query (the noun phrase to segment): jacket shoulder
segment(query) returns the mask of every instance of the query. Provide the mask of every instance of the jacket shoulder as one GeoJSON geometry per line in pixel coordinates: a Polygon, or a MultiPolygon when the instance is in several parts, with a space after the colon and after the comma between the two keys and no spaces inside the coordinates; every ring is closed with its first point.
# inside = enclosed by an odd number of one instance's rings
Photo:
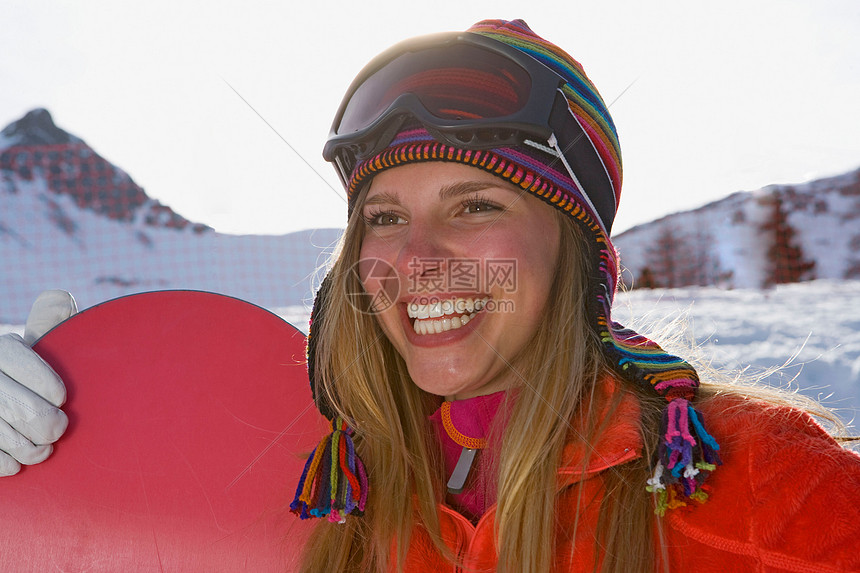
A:
{"type": "Polygon", "coordinates": [[[709,429],[719,443],[723,463],[710,477],[710,500],[688,511],[668,512],[669,536],[697,548],[694,570],[702,571],[702,562],[709,554],[720,562],[731,554],[738,565],[747,561],[750,570],[799,571],[854,571],[860,569],[860,456],[841,447],[809,414],[791,407],[768,404],[738,396],[715,396],[699,405],[709,429]]]}

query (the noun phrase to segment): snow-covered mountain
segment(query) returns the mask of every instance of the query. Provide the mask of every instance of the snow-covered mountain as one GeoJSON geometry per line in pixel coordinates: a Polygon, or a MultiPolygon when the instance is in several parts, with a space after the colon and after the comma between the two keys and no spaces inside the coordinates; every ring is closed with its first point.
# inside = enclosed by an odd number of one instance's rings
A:
{"type": "Polygon", "coordinates": [[[101,214],[113,220],[128,222],[139,222],[146,226],[179,229],[189,228],[198,233],[212,230],[205,225],[194,224],[148,196],[126,173],[100,156],[81,139],[57,127],[46,109],[35,109],[0,132],[0,169],[5,192],[16,193],[15,177],[27,181],[44,181],[53,195],[70,197],[78,207],[101,214]]]}
{"type": "Polygon", "coordinates": [[[0,131],[0,323],[22,324],[37,293],[48,288],[62,288],[73,292],[82,308],[129,293],[160,289],[193,289],[214,291],[246,299],[271,309],[310,303],[314,271],[325,262],[325,256],[341,233],[339,229],[308,230],[281,236],[236,236],[217,233],[207,226],[191,222],[148,196],[125,172],[109,163],[79,138],[55,126],[48,111],[39,108],[0,131]]]}
{"type": "Polygon", "coordinates": [[[842,175],[795,185],[772,185],[753,192],[740,192],[694,210],[672,214],[655,221],[632,228],[614,238],[614,243],[621,255],[624,282],[631,287],[680,287],[694,285],[715,285],[731,288],[759,288],[780,283],[814,279],[860,279],[860,169],[842,175]]]}

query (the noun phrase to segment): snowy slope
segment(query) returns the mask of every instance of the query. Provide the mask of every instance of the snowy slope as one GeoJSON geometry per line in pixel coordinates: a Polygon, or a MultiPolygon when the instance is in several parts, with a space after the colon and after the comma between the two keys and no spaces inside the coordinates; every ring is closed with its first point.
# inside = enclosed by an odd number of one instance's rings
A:
{"type": "MultiPolygon", "coordinates": [[[[641,289],[619,294],[613,312],[613,319],[646,332],[661,332],[660,326],[671,320],[682,320],[681,329],[693,338],[699,349],[692,352],[706,362],[732,371],[752,365],[751,374],[790,363],[779,372],[768,379],[769,383],[782,387],[791,386],[837,410],[846,422],[860,414],[860,281],[817,280],[808,282],[783,285],[768,290],[748,289],[725,290],[714,287],[695,287],[676,289],[641,289]]],[[[672,347],[679,355],[690,356],[692,343],[688,340],[672,347]]]]}
{"type": "Polygon", "coordinates": [[[774,185],[752,192],[740,192],[692,211],[676,213],[631,229],[614,237],[614,243],[621,255],[624,283],[635,286],[640,283],[644,267],[660,268],[661,286],[675,286],[715,284],[730,288],[759,288],[766,284],[767,252],[772,240],[762,228],[771,216],[773,199],[781,200],[788,224],[796,234],[795,239],[803,253],[804,259],[815,263],[811,278],[860,278],[860,170],[798,185],[774,185]]]}
{"type": "Polygon", "coordinates": [[[314,270],[326,262],[324,252],[329,251],[342,231],[331,229],[299,232],[283,236],[234,236],[210,232],[202,234],[110,220],[94,212],[78,208],[69,197],[53,195],[39,179],[30,182],[17,181],[17,194],[0,193],[0,258],[3,262],[0,278],[0,322],[22,323],[35,297],[45,288],[63,288],[73,293],[82,307],[125,294],[150,290],[182,288],[213,291],[248,299],[269,308],[309,303],[313,287],[314,270]]]}

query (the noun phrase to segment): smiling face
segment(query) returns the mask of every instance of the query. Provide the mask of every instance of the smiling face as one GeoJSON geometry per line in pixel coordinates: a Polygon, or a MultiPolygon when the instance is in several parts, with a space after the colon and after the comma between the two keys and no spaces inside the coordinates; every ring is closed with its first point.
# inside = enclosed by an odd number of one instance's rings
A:
{"type": "Polygon", "coordinates": [[[366,227],[360,253],[359,275],[367,293],[378,302],[376,317],[384,333],[403,358],[413,381],[428,393],[459,399],[488,394],[523,383],[514,363],[540,326],[554,274],[559,248],[559,222],[553,208],[497,177],[473,167],[450,163],[433,162],[406,165],[389,169],[375,176],[361,208],[366,227]]]}

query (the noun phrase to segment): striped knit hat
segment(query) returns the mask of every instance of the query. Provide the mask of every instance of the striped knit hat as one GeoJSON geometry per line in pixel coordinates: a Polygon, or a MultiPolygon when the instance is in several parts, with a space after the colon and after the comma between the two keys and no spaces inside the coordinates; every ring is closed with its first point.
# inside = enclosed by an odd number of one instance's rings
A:
{"type": "MultiPolygon", "coordinates": [[[[611,308],[619,276],[619,260],[609,236],[620,196],[622,176],[621,156],[616,130],[606,105],[580,64],[559,48],[536,35],[523,21],[485,20],[471,27],[468,32],[485,36],[514,47],[543,63],[566,81],[562,88],[569,112],[581,135],[562,150],[558,146],[534,144],[485,150],[462,149],[434,139],[421,124],[414,122],[404,126],[383,151],[357,164],[347,182],[350,213],[360,191],[374,175],[396,166],[417,162],[438,161],[454,162],[479,168],[498,176],[569,215],[582,230],[590,249],[590,260],[597,266],[589,280],[590,325],[598,335],[609,362],[620,376],[667,399],[659,455],[654,465],[654,473],[646,488],[657,495],[657,512],[683,504],[683,497],[703,501],[708,497],[701,487],[707,475],[720,463],[717,451],[719,447],[703,426],[700,416],[690,404],[698,389],[698,378],[694,369],[681,358],[668,354],[654,342],[611,320],[611,308]]],[[[309,365],[313,362],[314,325],[324,312],[327,283],[323,283],[315,303],[309,343],[309,365]]],[[[323,413],[331,412],[331,408],[317,399],[318,405],[323,413]]]]}
{"type": "MultiPolygon", "coordinates": [[[[558,47],[540,38],[521,20],[511,21],[487,20],[475,24],[467,32],[483,35],[519,49],[545,65],[567,81],[562,87],[570,112],[587,139],[568,144],[582,147],[583,153],[588,152],[588,159],[598,165],[571,166],[579,179],[582,172],[599,171],[606,180],[593,182],[593,186],[599,186],[602,193],[587,195],[582,191],[583,181],[573,182],[564,164],[556,157],[547,157],[546,152],[538,148],[500,148],[484,153],[458,149],[449,145],[439,144],[422,128],[404,130],[378,155],[358,164],[351,175],[347,189],[351,211],[358,193],[367,181],[379,171],[408,162],[425,161],[454,161],[479,167],[501,176],[530,192],[569,212],[575,203],[586,205],[597,223],[603,226],[607,236],[616,212],[621,190],[622,172],[620,148],[614,123],[601,97],[579,63],[558,47]]],[[[565,149],[568,161],[581,159],[565,149]]]]}

